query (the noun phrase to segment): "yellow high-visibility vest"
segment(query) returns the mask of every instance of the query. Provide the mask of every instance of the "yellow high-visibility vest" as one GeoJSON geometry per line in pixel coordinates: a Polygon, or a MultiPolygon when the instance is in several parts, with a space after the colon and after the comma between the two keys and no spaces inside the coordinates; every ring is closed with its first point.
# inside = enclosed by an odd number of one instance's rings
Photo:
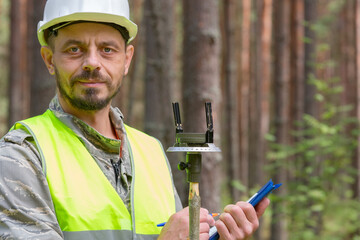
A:
{"type": "Polygon", "coordinates": [[[126,126],[130,154],[132,161],[132,168],[133,178],[131,188],[131,215],[119,196],[84,145],[74,132],[59,120],[51,111],[47,110],[44,114],[16,123],[13,128],[23,128],[33,136],[39,151],[49,187],[58,221],[66,239],[155,239],[161,229],[155,225],[164,222],[175,212],[175,204],[173,183],[167,160],[161,145],[156,139],[130,127],[126,126]]]}

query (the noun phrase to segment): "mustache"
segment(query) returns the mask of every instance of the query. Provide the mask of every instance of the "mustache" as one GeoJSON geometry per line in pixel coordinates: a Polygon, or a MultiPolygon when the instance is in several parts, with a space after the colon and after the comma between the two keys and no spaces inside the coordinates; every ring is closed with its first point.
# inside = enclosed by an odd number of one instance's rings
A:
{"type": "Polygon", "coordinates": [[[110,81],[110,79],[109,78],[102,75],[99,70],[95,70],[91,71],[83,71],[79,74],[72,77],[71,76],[70,83],[72,87],[76,82],[83,80],[95,80],[93,79],[99,80],[103,82],[109,83],[110,81]]]}

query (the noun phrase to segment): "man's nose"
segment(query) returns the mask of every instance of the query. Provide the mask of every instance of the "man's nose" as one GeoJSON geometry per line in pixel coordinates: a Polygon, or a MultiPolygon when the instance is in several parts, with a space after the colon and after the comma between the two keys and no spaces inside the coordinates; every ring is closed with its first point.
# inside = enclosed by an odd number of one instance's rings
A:
{"type": "Polygon", "coordinates": [[[100,70],[101,66],[100,57],[96,51],[89,51],[86,55],[83,64],[83,70],[86,71],[100,70]]]}

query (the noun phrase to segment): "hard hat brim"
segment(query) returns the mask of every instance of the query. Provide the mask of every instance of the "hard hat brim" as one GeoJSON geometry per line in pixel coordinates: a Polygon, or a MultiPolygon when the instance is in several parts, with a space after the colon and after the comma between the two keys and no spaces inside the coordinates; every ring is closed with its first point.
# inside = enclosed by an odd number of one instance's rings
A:
{"type": "Polygon", "coordinates": [[[87,21],[96,22],[113,23],[121,26],[127,29],[129,33],[129,37],[128,43],[135,38],[138,30],[136,24],[129,20],[125,17],[111,14],[104,13],[90,12],[78,12],[80,13],[75,13],[53,19],[47,22],[41,21],[38,24],[38,30],[37,34],[39,42],[40,42],[41,46],[47,46],[47,41],[46,43],[44,35],[44,31],[50,27],[62,22],[77,21],[87,21]]]}

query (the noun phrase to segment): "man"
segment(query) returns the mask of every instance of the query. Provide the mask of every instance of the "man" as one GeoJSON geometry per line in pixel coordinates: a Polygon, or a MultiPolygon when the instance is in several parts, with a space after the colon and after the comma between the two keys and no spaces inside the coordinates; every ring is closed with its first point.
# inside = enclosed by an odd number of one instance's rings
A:
{"type": "MultiPolygon", "coordinates": [[[[48,110],[42,115],[16,123],[12,129],[0,141],[0,239],[7,239],[186,239],[188,235],[188,208],[182,209],[179,199],[173,184],[167,160],[160,143],[151,137],[125,125],[120,111],[116,108],[111,107],[111,101],[118,91],[124,76],[128,71],[135,47],[128,43],[136,36],[137,26],[129,20],[129,9],[127,0],[48,0],[44,12],[44,20],[38,24],[38,36],[41,46],[41,54],[50,74],[55,76],[57,85],[56,96],[51,102],[48,110]],[[161,229],[155,225],[166,221],[168,223],[161,229]]],[[[269,199],[264,199],[255,210],[249,203],[240,202],[225,207],[224,212],[216,223],[206,209],[201,209],[200,224],[200,239],[209,239],[209,227],[215,224],[222,239],[247,239],[258,228],[258,219],[269,205],[269,199]]]]}

